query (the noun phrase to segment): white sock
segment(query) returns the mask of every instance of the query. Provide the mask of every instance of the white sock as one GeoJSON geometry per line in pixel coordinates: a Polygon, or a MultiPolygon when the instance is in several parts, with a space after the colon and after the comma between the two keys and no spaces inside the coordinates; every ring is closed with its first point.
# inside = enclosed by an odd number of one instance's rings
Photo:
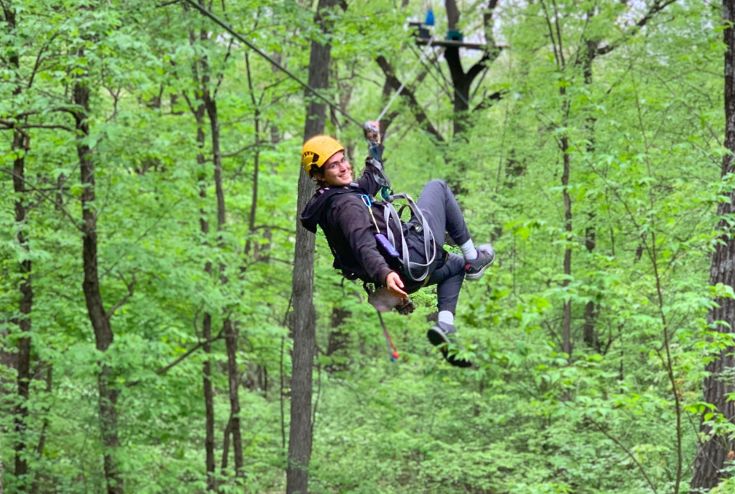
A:
{"type": "Polygon", "coordinates": [[[438,322],[447,323],[445,324],[453,325],[454,321],[454,315],[451,311],[445,310],[443,310],[438,312],[438,322]]]}
{"type": "Polygon", "coordinates": [[[471,239],[466,242],[460,246],[464,256],[465,260],[472,260],[478,258],[478,253],[471,239]]]}

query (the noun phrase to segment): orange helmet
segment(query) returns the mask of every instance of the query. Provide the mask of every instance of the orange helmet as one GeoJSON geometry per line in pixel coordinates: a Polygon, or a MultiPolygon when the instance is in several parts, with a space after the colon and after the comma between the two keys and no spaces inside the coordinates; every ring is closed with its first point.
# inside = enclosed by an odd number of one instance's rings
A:
{"type": "Polygon", "coordinates": [[[326,135],[318,135],[309,139],[303,144],[301,162],[302,166],[306,172],[308,174],[314,166],[321,168],[329,158],[336,153],[344,150],[344,146],[334,138],[326,135]]]}

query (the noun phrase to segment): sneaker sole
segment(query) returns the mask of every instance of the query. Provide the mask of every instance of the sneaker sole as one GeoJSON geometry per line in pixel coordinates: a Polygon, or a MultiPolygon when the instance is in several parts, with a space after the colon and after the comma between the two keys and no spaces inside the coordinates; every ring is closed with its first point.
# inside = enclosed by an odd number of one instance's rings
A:
{"type": "Polygon", "coordinates": [[[435,328],[432,328],[427,331],[427,337],[430,343],[434,346],[448,345],[449,341],[443,333],[435,328]]]}
{"type": "Polygon", "coordinates": [[[444,355],[444,357],[449,364],[455,367],[466,368],[473,367],[473,363],[470,361],[464,359],[456,358],[454,355],[450,354],[448,355],[444,355]]]}

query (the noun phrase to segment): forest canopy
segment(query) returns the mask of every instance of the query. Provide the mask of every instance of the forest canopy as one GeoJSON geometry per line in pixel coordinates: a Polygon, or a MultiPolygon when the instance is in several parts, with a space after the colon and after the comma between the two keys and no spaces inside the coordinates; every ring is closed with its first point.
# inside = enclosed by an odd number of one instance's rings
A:
{"type": "Polygon", "coordinates": [[[735,148],[732,1],[677,0],[509,0],[424,2],[372,0],[280,1],[2,0],[0,54],[0,493],[73,493],[316,492],[331,493],[552,493],[733,492],[732,324],[735,316],[730,237],[733,178],[730,157],[735,148]],[[456,194],[476,243],[492,242],[498,258],[480,281],[464,284],[456,316],[462,356],[475,364],[466,370],[450,367],[424,337],[434,314],[435,287],[416,293],[414,313],[381,316],[401,357],[391,362],[381,324],[361,284],[342,278],[323,235],[304,232],[297,217],[313,187],[299,165],[302,143],[315,132],[339,138],[358,174],[369,151],[359,123],[379,118],[384,140],[384,166],[395,190],[418,196],[425,181],[443,179],[456,194]]]}

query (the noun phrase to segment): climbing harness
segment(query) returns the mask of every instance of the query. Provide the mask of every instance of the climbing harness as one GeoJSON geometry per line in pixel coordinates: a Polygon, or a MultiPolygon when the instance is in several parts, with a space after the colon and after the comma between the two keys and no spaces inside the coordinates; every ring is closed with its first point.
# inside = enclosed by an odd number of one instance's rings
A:
{"type": "Polygon", "coordinates": [[[373,176],[381,188],[378,195],[384,200],[380,203],[384,206],[384,218],[386,225],[386,235],[380,232],[372,211],[373,200],[365,194],[360,197],[367,207],[376,229],[376,241],[381,252],[389,262],[400,259],[404,275],[412,281],[423,283],[430,273],[430,268],[436,259],[437,249],[433,233],[428,223],[420,209],[409,195],[404,193],[393,194],[389,182],[383,173],[382,158],[383,147],[380,140],[379,121],[370,121],[365,123],[363,127],[365,136],[368,142],[370,164],[376,170],[373,176]],[[397,199],[402,199],[406,201],[412,215],[413,228],[418,233],[423,233],[424,258],[427,263],[420,263],[410,260],[408,245],[405,239],[399,212],[393,207],[393,201],[397,199]],[[400,238],[396,239],[391,226],[394,222],[400,238]],[[401,249],[400,253],[395,249],[401,249]]]}
{"type": "Polygon", "coordinates": [[[371,207],[373,202],[371,197],[365,193],[360,196],[363,203],[367,207],[368,211],[376,230],[375,237],[378,248],[381,253],[391,266],[393,267],[401,262],[401,256],[395,248],[394,243],[389,240],[385,235],[381,233],[376,221],[371,207]]]}
{"type": "Polygon", "coordinates": [[[423,242],[425,263],[410,261],[408,245],[405,239],[401,225],[400,215],[391,202],[385,203],[384,216],[387,227],[387,237],[391,244],[401,246],[402,253],[401,257],[405,275],[413,281],[418,282],[425,282],[430,272],[430,268],[436,259],[437,248],[433,232],[423,214],[414,201],[407,193],[393,194],[389,200],[402,199],[406,200],[412,214],[412,221],[417,221],[412,226],[417,233],[423,233],[423,242]],[[396,239],[390,226],[393,221],[398,227],[400,243],[396,239]]]}
{"type": "MultiPolygon", "coordinates": [[[[374,170],[373,177],[380,188],[376,195],[382,199],[386,229],[386,234],[381,233],[372,210],[373,198],[365,193],[360,195],[362,202],[367,208],[376,231],[375,236],[378,249],[393,268],[400,267],[404,275],[411,280],[419,283],[427,280],[430,268],[436,258],[436,246],[434,236],[423,214],[408,194],[393,194],[388,180],[383,173],[383,148],[380,137],[379,121],[368,121],[362,126],[368,143],[369,165],[374,170]],[[410,260],[408,246],[404,237],[400,214],[395,208],[392,202],[397,199],[405,199],[412,214],[412,221],[419,222],[412,227],[418,232],[423,233],[424,246],[426,263],[418,263],[410,260]],[[399,235],[398,242],[390,226],[394,222],[399,235]],[[402,250],[399,254],[397,246],[402,250]],[[420,270],[417,274],[416,269],[420,270]]],[[[385,287],[376,288],[373,284],[364,283],[363,287],[368,294],[368,300],[375,308],[381,325],[391,361],[396,363],[399,354],[381,314],[381,310],[386,311],[394,309],[403,314],[410,314],[416,308],[410,298],[401,301],[385,287]]]]}

